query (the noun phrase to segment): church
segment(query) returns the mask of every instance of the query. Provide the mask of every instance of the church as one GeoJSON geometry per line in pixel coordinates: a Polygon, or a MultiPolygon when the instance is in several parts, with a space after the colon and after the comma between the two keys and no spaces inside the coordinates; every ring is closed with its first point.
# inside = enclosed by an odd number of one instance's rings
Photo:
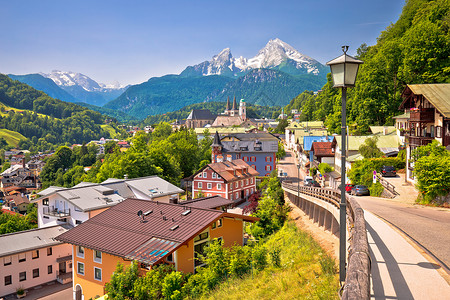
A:
{"type": "Polygon", "coordinates": [[[240,99],[239,108],[237,108],[237,102],[235,96],[233,102],[231,109],[230,108],[230,100],[228,96],[226,108],[223,114],[219,115],[215,120],[211,126],[212,127],[219,127],[240,126],[247,121],[246,110],[246,104],[244,99],[240,99]]]}

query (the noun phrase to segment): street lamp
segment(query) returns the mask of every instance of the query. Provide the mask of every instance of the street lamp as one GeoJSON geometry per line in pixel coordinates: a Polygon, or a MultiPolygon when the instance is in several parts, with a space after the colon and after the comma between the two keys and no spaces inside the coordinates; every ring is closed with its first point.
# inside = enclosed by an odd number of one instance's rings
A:
{"type": "Polygon", "coordinates": [[[346,261],[346,199],[345,197],[346,159],[346,97],[347,87],[354,87],[359,66],[363,62],[346,54],[349,46],[341,46],[344,54],[326,63],[330,66],[335,89],[336,88],[342,88],[342,108],[341,123],[342,148],[341,163],[341,191],[340,214],[340,228],[339,273],[340,282],[345,281],[346,271],[345,273],[346,261]]]}

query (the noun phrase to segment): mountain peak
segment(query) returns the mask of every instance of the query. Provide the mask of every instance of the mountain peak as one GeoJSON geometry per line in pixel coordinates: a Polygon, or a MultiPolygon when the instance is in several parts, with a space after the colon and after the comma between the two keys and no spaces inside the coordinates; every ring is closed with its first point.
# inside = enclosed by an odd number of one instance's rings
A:
{"type": "Polygon", "coordinates": [[[319,75],[324,71],[325,67],[317,61],[307,56],[302,54],[290,45],[278,38],[275,38],[268,41],[264,48],[261,49],[255,57],[248,59],[243,57],[233,58],[230,48],[225,48],[218,54],[213,57],[211,61],[206,61],[197,65],[188,67],[182,73],[182,75],[193,76],[224,75],[233,77],[242,75],[253,69],[265,68],[272,69],[277,69],[292,75],[307,74],[319,75]]]}

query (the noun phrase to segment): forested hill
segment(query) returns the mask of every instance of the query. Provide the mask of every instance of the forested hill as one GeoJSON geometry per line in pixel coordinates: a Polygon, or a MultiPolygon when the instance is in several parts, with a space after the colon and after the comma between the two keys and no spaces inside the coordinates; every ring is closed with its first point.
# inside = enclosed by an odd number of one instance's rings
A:
{"type": "MultiPolygon", "coordinates": [[[[394,123],[392,117],[401,113],[398,109],[401,102],[401,94],[407,84],[436,83],[450,83],[450,2],[446,0],[429,1],[425,0],[408,0],[405,5],[398,21],[390,26],[380,34],[376,45],[370,46],[364,44],[357,50],[358,58],[365,62],[360,69],[355,88],[349,89],[347,107],[348,122],[355,133],[366,133],[371,125],[389,125],[394,123]]],[[[293,100],[286,108],[296,108],[303,110],[302,119],[307,120],[323,120],[331,131],[338,132],[340,124],[341,97],[339,89],[332,89],[332,79],[328,76],[328,81],[317,96],[307,93],[303,93],[293,100]]]]}
{"type": "MultiPolygon", "coordinates": [[[[182,120],[187,118],[190,112],[194,109],[209,109],[212,113],[217,115],[224,112],[226,106],[226,102],[206,102],[204,103],[198,103],[189,105],[182,108],[176,111],[166,113],[157,115],[149,116],[141,122],[141,126],[153,125],[162,122],[167,122],[175,120],[182,120]]],[[[276,118],[281,112],[281,107],[277,106],[265,106],[249,104],[246,104],[247,116],[249,118],[276,118]]],[[[230,103],[232,100],[230,98],[230,103]]]]}
{"type": "Polygon", "coordinates": [[[0,127],[21,133],[28,140],[22,140],[20,146],[23,148],[30,148],[34,150],[46,150],[51,149],[53,145],[68,143],[70,144],[88,142],[93,139],[98,139],[102,137],[109,138],[109,133],[102,130],[100,125],[103,123],[104,117],[99,113],[93,111],[81,106],[51,98],[46,94],[35,89],[27,85],[11,79],[7,75],[0,74],[0,102],[8,107],[2,105],[0,117],[0,127]]]}

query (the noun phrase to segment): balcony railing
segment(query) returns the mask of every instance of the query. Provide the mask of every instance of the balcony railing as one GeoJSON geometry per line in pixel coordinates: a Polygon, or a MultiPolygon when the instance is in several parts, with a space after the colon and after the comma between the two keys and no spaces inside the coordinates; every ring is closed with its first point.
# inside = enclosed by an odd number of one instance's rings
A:
{"type": "Polygon", "coordinates": [[[49,206],[47,207],[43,207],[43,214],[45,215],[57,217],[61,218],[70,216],[70,209],[64,209],[56,208],[53,206],[49,206]]]}
{"type": "Polygon", "coordinates": [[[409,135],[408,138],[409,144],[411,145],[418,146],[422,146],[426,145],[430,143],[434,140],[434,137],[428,136],[425,137],[421,136],[413,136],[409,135]]]}
{"type": "Polygon", "coordinates": [[[423,108],[421,109],[415,110],[411,110],[410,113],[410,122],[422,122],[429,123],[434,122],[435,118],[435,115],[434,108],[423,108]]]}
{"type": "Polygon", "coordinates": [[[58,271],[57,277],[57,281],[62,284],[65,284],[72,281],[72,272],[63,273],[59,273],[58,271]]]}

